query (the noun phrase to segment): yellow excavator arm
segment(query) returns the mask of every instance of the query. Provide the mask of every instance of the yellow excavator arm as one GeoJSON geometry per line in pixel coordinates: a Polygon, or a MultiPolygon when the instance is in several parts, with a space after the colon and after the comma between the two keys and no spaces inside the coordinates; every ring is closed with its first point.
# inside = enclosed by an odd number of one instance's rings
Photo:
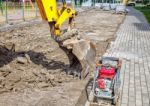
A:
{"type": "Polygon", "coordinates": [[[66,71],[66,73],[71,74],[75,76],[77,76],[82,79],[86,77],[90,70],[94,70],[91,68],[95,65],[93,65],[95,59],[96,51],[94,44],[88,40],[81,38],[81,37],[79,38],[77,29],[76,29],[73,27],[74,25],[73,21],[75,16],[76,16],[76,11],[72,8],[70,6],[68,7],[65,0],[62,0],[62,7],[57,6],[57,0],[36,0],[42,19],[48,22],[50,27],[51,36],[58,44],[60,48],[61,49],[65,52],[68,57],[70,65],[70,66],[66,71]],[[60,29],[65,20],[66,20],[69,19],[69,27],[67,32],[61,33],[60,29]]]}
{"type": "Polygon", "coordinates": [[[63,8],[59,9],[57,7],[57,1],[55,0],[36,0],[37,4],[39,8],[39,10],[43,20],[48,21],[48,22],[50,26],[51,33],[53,36],[57,36],[57,37],[61,35],[60,30],[61,27],[65,20],[67,20],[69,17],[69,27],[72,27],[73,23],[72,21],[76,14],[76,11],[73,9],[66,6],[66,2],[63,0],[62,7],[63,8]]]}
{"type": "Polygon", "coordinates": [[[123,0],[123,4],[126,5],[128,4],[129,0],[123,0]]]}

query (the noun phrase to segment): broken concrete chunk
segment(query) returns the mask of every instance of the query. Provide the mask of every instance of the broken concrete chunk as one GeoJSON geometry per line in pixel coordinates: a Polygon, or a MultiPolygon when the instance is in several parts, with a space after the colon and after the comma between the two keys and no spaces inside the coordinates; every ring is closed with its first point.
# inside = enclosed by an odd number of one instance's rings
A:
{"type": "Polygon", "coordinates": [[[40,70],[40,74],[42,75],[46,75],[47,73],[47,71],[45,70],[40,70]]]}
{"type": "Polygon", "coordinates": [[[46,75],[47,79],[54,80],[55,78],[55,76],[51,74],[48,74],[46,75]]]}
{"type": "Polygon", "coordinates": [[[65,32],[62,36],[61,35],[59,39],[61,40],[59,41],[62,41],[72,38],[73,36],[77,36],[78,34],[78,30],[77,29],[73,29],[71,30],[67,32],[65,32]]]}
{"type": "Polygon", "coordinates": [[[10,90],[4,89],[0,89],[0,94],[8,92],[10,90]]]}
{"type": "Polygon", "coordinates": [[[25,54],[25,56],[27,60],[28,63],[31,63],[31,60],[29,55],[27,54],[25,54]]]}
{"type": "Polygon", "coordinates": [[[8,90],[8,91],[13,89],[13,84],[5,84],[5,89],[8,90]]]}
{"type": "Polygon", "coordinates": [[[28,63],[27,62],[27,59],[24,57],[17,57],[17,63],[24,64],[28,63]]]}
{"type": "Polygon", "coordinates": [[[38,82],[38,87],[41,88],[49,87],[49,84],[45,82],[40,82],[39,84],[38,82]]]}

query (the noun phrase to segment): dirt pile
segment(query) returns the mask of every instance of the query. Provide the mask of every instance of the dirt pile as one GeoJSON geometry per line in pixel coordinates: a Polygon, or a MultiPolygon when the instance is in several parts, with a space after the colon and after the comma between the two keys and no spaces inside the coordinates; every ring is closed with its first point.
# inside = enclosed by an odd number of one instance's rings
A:
{"type": "Polygon", "coordinates": [[[39,52],[27,51],[23,51],[17,52],[15,49],[15,44],[8,44],[3,43],[0,47],[0,71],[0,93],[11,91],[18,91],[22,90],[26,88],[44,88],[57,86],[61,84],[63,82],[68,82],[77,78],[72,78],[74,77],[70,75],[66,75],[65,68],[69,67],[62,62],[61,62],[53,60],[48,60],[43,54],[39,52]],[[39,65],[38,67],[36,66],[39,65]]]}

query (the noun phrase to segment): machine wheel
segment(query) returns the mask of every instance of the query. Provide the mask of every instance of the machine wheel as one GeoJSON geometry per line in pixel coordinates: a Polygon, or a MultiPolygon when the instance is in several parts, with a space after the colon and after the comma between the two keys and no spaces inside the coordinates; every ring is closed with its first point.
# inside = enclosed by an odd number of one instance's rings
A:
{"type": "Polygon", "coordinates": [[[116,103],[119,102],[120,92],[119,92],[114,96],[116,97],[112,100],[112,104],[114,105],[118,104],[116,103]]]}
{"type": "Polygon", "coordinates": [[[117,101],[117,97],[115,96],[116,97],[112,100],[112,104],[115,105],[116,105],[117,101]]]}

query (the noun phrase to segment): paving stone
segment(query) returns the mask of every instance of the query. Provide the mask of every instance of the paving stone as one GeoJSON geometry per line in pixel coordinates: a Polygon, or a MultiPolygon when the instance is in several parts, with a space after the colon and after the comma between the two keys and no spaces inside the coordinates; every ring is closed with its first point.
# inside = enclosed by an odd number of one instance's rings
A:
{"type": "Polygon", "coordinates": [[[150,104],[143,104],[143,106],[150,106],[150,104]]]}
{"type": "Polygon", "coordinates": [[[137,105],[142,106],[142,100],[136,100],[136,105],[137,106],[137,105]]]}
{"type": "Polygon", "coordinates": [[[125,103],[121,104],[121,106],[128,106],[128,104],[123,104],[125,103]]]}
{"type": "Polygon", "coordinates": [[[136,106],[135,102],[129,102],[129,105],[127,106],[136,106]]]}
{"type": "Polygon", "coordinates": [[[123,24],[120,27],[116,34],[117,37],[115,41],[111,47],[105,55],[105,56],[110,55],[114,57],[118,57],[122,59],[123,59],[123,61],[121,71],[121,78],[122,82],[121,87],[122,93],[121,106],[150,106],[150,42],[150,27],[142,13],[139,12],[131,7],[129,7],[129,12],[126,17],[123,24]]]}

